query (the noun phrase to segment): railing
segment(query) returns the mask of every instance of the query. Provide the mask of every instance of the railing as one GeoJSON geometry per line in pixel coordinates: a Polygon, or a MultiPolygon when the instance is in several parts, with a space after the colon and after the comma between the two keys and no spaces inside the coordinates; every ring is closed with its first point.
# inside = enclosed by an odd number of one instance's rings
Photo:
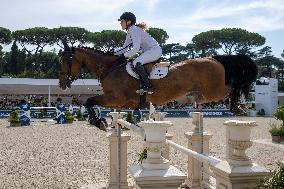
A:
{"type": "MultiPolygon", "coordinates": [[[[183,182],[187,187],[194,188],[253,188],[258,181],[268,174],[268,170],[264,168],[252,163],[250,159],[245,153],[246,149],[250,147],[252,143],[250,140],[250,131],[252,127],[256,126],[256,122],[252,121],[241,121],[231,120],[224,123],[226,127],[226,162],[215,157],[209,156],[209,141],[212,135],[206,133],[201,130],[203,126],[202,117],[200,113],[192,113],[194,127],[193,132],[184,133],[188,140],[188,148],[180,145],[170,140],[172,138],[171,134],[166,136],[165,128],[170,126],[170,122],[160,121],[158,119],[163,120],[163,115],[156,116],[155,121],[143,122],[140,126],[136,126],[118,118],[120,113],[114,113],[117,115],[113,117],[113,123],[119,129],[118,125],[122,125],[137,132],[144,137],[146,134],[146,140],[145,145],[148,152],[147,160],[143,160],[142,165],[136,165],[131,167],[130,171],[136,181],[137,185],[142,188],[147,188],[154,185],[158,187],[169,186],[170,182],[172,187],[167,188],[177,188],[183,182]],[[188,156],[187,177],[179,173],[173,177],[168,175],[166,178],[162,176],[160,181],[158,176],[157,170],[166,170],[163,174],[169,174],[174,167],[169,164],[169,146],[180,151],[188,156]],[[155,176],[148,179],[144,176],[142,178],[143,172],[150,174],[152,171],[155,176]],[[172,178],[176,179],[175,183],[172,178]]],[[[121,138],[122,144],[117,148],[119,144],[110,143],[111,153],[117,155],[119,158],[110,158],[111,170],[111,176],[109,188],[127,188],[127,180],[126,176],[127,172],[127,142],[131,137],[122,132],[121,138]],[[121,179],[113,179],[117,175],[121,175],[121,179]],[[120,149],[120,154],[112,152],[118,149],[120,149]],[[120,168],[112,169],[119,164],[120,168]],[[120,163],[111,161],[120,161],[120,163]]],[[[117,134],[111,133],[112,137],[117,137],[117,134]]],[[[172,172],[177,173],[179,169],[176,169],[172,172]]]]}

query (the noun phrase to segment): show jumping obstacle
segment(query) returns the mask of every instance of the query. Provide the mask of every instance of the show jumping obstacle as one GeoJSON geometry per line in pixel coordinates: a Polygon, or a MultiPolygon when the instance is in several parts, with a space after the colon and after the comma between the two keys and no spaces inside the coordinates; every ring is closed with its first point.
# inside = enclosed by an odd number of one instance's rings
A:
{"type": "Polygon", "coordinates": [[[188,187],[192,189],[202,188],[221,189],[232,189],[253,188],[261,178],[269,174],[268,170],[252,162],[245,152],[252,144],[250,137],[251,129],[257,125],[255,121],[244,121],[230,120],[225,122],[226,130],[226,161],[209,156],[209,140],[213,136],[201,130],[203,122],[201,113],[196,112],[191,115],[193,119],[192,123],[194,127],[192,132],[184,133],[188,140],[188,148],[182,146],[176,143],[171,140],[172,136],[166,133],[167,128],[173,125],[168,121],[159,121],[158,118],[163,119],[164,115],[158,112],[156,112],[148,117],[155,117],[156,120],[143,121],[136,126],[121,119],[123,113],[112,112],[113,124],[117,128],[108,135],[110,146],[110,177],[108,189],[124,189],[128,188],[127,179],[127,143],[130,139],[130,136],[124,133],[120,133],[119,124],[138,132],[142,137],[146,136],[145,146],[147,150],[147,159],[143,160],[141,165],[134,165],[130,167],[130,171],[138,186],[142,189],[152,189],[157,188],[176,189],[183,184],[183,187],[188,187]],[[188,156],[188,160],[187,175],[184,174],[175,167],[169,164],[169,146],[180,151],[188,156]],[[119,154],[116,147],[119,147],[119,154]]]}

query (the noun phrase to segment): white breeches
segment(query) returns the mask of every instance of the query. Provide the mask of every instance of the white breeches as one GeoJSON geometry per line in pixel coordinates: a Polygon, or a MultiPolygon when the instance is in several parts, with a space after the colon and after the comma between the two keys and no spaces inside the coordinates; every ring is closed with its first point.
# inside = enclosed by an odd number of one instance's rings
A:
{"type": "Polygon", "coordinates": [[[142,65],[148,63],[158,60],[162,55],[162,50],[160,46],[155,46],[157,47],[154,47],[144,52],[138,57],[133,61],[133,62],[134,68],[139,61],[142,65]]]}

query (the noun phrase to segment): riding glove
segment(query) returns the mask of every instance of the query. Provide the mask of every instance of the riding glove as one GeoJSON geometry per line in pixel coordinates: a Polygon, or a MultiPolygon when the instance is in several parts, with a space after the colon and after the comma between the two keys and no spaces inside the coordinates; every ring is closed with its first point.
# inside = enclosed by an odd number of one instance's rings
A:
{"type": "Polygon", "coordinates": [[[123,55],[125,54],[120,54],[117,60],[119,63],[125,63],[127,60],[125,56],[123,55]]]}

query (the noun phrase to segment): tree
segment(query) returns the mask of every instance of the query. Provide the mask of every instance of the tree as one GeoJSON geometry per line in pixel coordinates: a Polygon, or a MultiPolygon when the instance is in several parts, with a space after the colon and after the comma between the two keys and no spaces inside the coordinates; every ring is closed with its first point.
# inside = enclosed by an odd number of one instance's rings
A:
{"type": "Polygon", "coordinates": [[[11,41],[12,40],[11,35],[11,31],[8,29],[1,27],[0,28],[0,75],[4,75],[2,74],[5,73],[6,62],[4,58],[5,53],[1,50],[3,50],[3,46],[2,48],[1,44],[9,44],[11,41]]]}
{"type": "Polygon", "coordinates": [[[221,46],[217,40],[216,41],[215,30],[211,30],[209,31],[200,33],[200,34],[194,36],[192,40],[193,43],[197,52],[201,52],[199,55],[202,57],[209,56],[213,54],[217,54],[217,50],[222,47],[221,46]]]}
{"type": "Polygon", "coordinates": [[[51,30],[52,42],[50,43],[51,45],[56,44],[60,47],[63,48],[64,48],[64,46],[62,42],[63,41],[70,45],[74,48],[75,44],[80,45],[82,45],[89,42],[90,35],[91,33],[87,30],[83,28],[75,27],[58,27],[60,28],[55,28],[51,30]]]}
{"type": "Polygon", "coordinates": [[[104,51],[108,51],[115,48],[121,47],[123,44],[125,39],[126,33],[122,31],[116,30],[102,30],[104,31],[91,33],[89,37],[89,41],[95,46],[93,47],[104,51]]]}
{"type": "Polygon", "coordinates": [[[195,46],[193,43],[187,43],[183,50],[184,50],[184,51],[186,54],[187,58],[195,59],[194,58],[196,57],[195,46]]]}
{"type": "Polygon", "coordinates": [[[266,46],[258,50],[257,55],[258,59],[259,58],[267,56],[271,56],[272,51],[270,46],[266,46]]]}
{"type": "Polygon", "coordinates": [[[23,30],[18,30],[12,33],[13,37],[16,41],[20,43],[20,44],[26,51],[30,53],[34,51],[35,54],[41,53],[46,45],[50,44],[52,40],[51,37],[51,33],[49,29],[44,27],[34,27],[36,28],[31,28],[23,30]],[[28,47],[33,49],[29,50],[28,50],[27,46],[30,46],[28,47]]]}
{"type": "Polygon", "coordinates": [[[32,71],[40,72],[41,58],[40,58],[43,51],[44,47],[51,43],[53,38],[52,37],[51,32],[52,31],[47,28],[43,27],[34,27],[36,28],[31,28],[23,30],[18,30],[14,32],[13,31],[13,36],[15,40],[15,41],[19,42],[25,51],[27,51],[30,57],[28,64],[32,64],[34,66],[32,66],[34,70],[32,71]],[[34,55],[31,55],[32,52],[34,52],[34,55]],[[32,48],[29,51],[28,48],[32,48]]]}
{"type": "Polygon", "coordinates": [[[277,66],[278,71],[277,71],[278,87],[279,91],[284,91],[284,62],[282,59],[281,61],[277,66]]]}
{"type": "Polygon", "coordinates": [[[225,29],[217,30],[212,30],[205,32],[203,32],[195,36],[194,36],[192,40],[195,45],[196,49],[202,51],[201,56],[209,55],[213,54],[217,54],[217,50],[220,49],[226,54],[241,53],[249,54],[253,54],[253,52],[251,52],[251,49],[262,45],[265,43],[265,38],[258,34],[257,33],[249,32],[243,29],[239,28],[223,28],[225,29]]]}
{"type": "Polygon", "coordinates": [[[284,49],[281,54],[281,56],[284,60],[284,49]]]}
{"type": "Polygon", "coordinates": [[[7,44],[11,43],[12,38],[11,35],[11,31],[8,29],[1,27],[0,28],[0,44],[7,44]]]}
{"type": "Polygon", "coordinates": [[[169,37],[166,31],[162,29],[158,28],[149,28],[149,29],[148,33],[158,42],[160,46],[162,46],[166,43],[166,39],[167,41],[169,37]]]}
{"type": "Polygon", "coordinates": [[[178,43],[173,43],[169,44],[166,44],[162,46],[163,57],[170,61],[172,63],[186,59],[186,55],[182,55],[183,49],[184,51],[184,46],[183,46],[178,43]]]}
{"type": "Polygon", "coordinates": [[[11,74],[15,76],[16,75],[25,70],[25,53],[20,51],[17,46],[16,41],[14,41],[11,47],[11,49],[10,53],[7,53],[8,58],[9,56],[7,63],[7,71],[11,74]]]}
{"type": "Polygon", "coordinates": [[[275,67],[278,67],[279,64],[281,64],[281,60],[279,58],[269,55],[271,56],[266,56],[255,60],[256,64],[258,65],[259,71],[259,76],[262,77],[276,77],[273,72],[275,67]]]}

